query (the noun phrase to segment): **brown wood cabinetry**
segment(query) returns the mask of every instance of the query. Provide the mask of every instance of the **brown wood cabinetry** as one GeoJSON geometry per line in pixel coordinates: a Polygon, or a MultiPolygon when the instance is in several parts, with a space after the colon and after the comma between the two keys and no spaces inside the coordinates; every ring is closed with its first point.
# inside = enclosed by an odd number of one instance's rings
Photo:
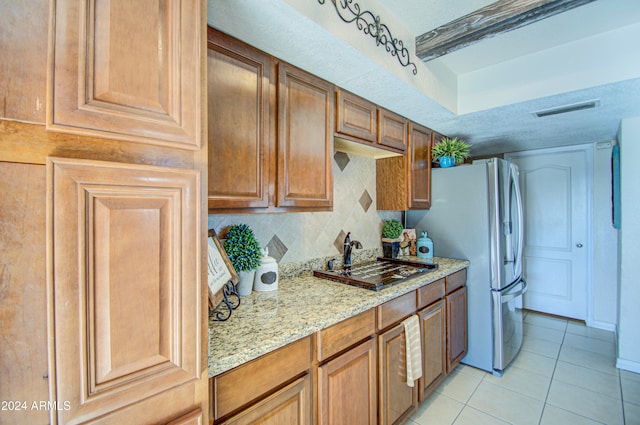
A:
{"type": "Polygon", "coordinates": [[[375,340],[369,339],[364,342],[321,365],[318,369],[318,393],[317,400],[318,424],[325,425],[375,425],[377,421],[376,402],[377,385],[376,378],[376,368],[377,360],[375,340]]]}
{"type": "Polygon", "coordinates": [[[431,167],[432,161],[431,157],[432,135],[433,132],[429,129],[414,123],[409,123],[409,147],[407,156],[408,180],[408,197],[407,204],[409,209],[428,209],[431,205],[431,167]]]}
{"type": "Polygon", "coordinates": [[[466,286],[446,295],[447,329],[447,372],[449,373],[455,368],[467,351],[467,345],[466,324],[467,316],[466,312],[467,294],[466,286]]]}
{"type": "MultiPolygon", "coordinates": [[[[198,237],[201,227],[200,212],[190,205],[200,205],[200,174],[194,170],[97,161],[51,158],[47,166],[50,199],[48,239],[52,270],[48,280],[52,318],[50,340],[55,341],[51,374],[55,379],[52,389],[59,403],[68,402],[70,408],[57,410],[54,414],[59,423],[75,423],[88,421],[136,403],[141,412],[152,406],[147,399],[175,387],[200,379],[200,357],[202,339],[199,332],[203,303],[197,257],[201,248],[198,237]]],[[[189,405],[189,400],[176,396],[175,404],[189,405]]],[[[136,411],[129,406],[130,415],[136,411]]]]}
{"type": "Polygon", "coordinates": [[[405,353],[406,335],[403,323],[400,323],[390,329],[378,335],[378,374],[380,386],[379,391],[379,425],[389,425],[403,422],[415,411],[418,400],[418,389],[417,382],[412,388],[406,384],[406,357],[405,353]]]}
{"type": "Polygon", "coordinates": [[[58,131],[196,150],[200,148],[202,131],[201,100],[202,75],[201,42],[203,19],[203,3],[198,0],[175,2],[159,2],[153,7],[144,2],[117,1],[101,2],[85,2],[74,0],[59,0],[53,3],[51,22],[52,42],[49,69],[47,128],[58,131]]]}
{"type": "Polygon", "coordinates": [[[385,303],[377,307],[377,326],[379,330],[386,329],[378,335],[378,351],[379,355],[378,370],[378,380],[380,384],[379,393],[379,424],[389,425],[404,422],[415,410],[418,400],[418,386],[409,387],[406,382],[406,365],[405,344],[406,336],[404,326],[400,321],[415,313],[417,296],[415,290],[385,303]]]}
{"type": "Polygon", "coordinates": [[[431,199],[431,150],[432,130],[409,121],[408,128],[408,146],[406,156],[384,158],[376,160],[376,175],[377,209],[384,210],[429,209],[431,199]]]}
{"type": "Polygon", "coordinates": [[[219,423],[227,425],[248,425],[258,423],[262,425],[309,425],[313,424],[311,404],[311,379],[309,375],[305,375],[271,395],[265,399],[248,408],[230,419],[219,423]]]}
{"type": "Polygon", "coordinates": [[[208,139],[209,149],[208,198],[209,208],[244,208],[261,207],[265,208],[269,206],[270,185],[273,179],[270,173],[274,151],[271,142],[270,128],[272,117],[271,94],[273,90],[271,80],[271,57],[261,52],[209,28],[207,57],[208,65],[208,139]]]}
{"type": "Polygon", "coordinates": [[[45,279],[46,263],[45,234],[45,167],[41,165],[0,162],[0,180],[3,194],[0,198],[0,219],[3,229],[0,233],[0,249],[2,256],[0,271],[0,338],[3,342],[0,351],[0,398],[4,403],[30,400],[26,410],[0,410],[0,420],[4,424],[26,424],[49,423],[48,410],[31,409],[31,400],[49,400],[46,338],[47,303],[45,279]]]}
{"type": "Polygon", "coordinates": [[[209,208],[211,212],[251,212],[287,210],[307,211],[330,210],[333,204],[333,187],[332,172],[334,87],[330,83],[278,60],[239,41],[208,28],[208,80],[209,208]]]}
{"type": "Polygon", "coordinates": [[[300,406],[307,410],[300,416],[306,418],[311,416],[312,402],[311,395],[306,382],[294,382],[297,378],[308,374],[312,360],[311,337],[306,337],[243,365],[210,379],[211,385],[211,395],[213,403],[213,417],[216,423],[229,419],[233,417],[232,423],[246,423],[238,419],[253,417],[254,412],[258,411],[265,415],[269,415],[268,410],[273,407],[273,412],[280,409],[285,400],[293,400],[300,406]],[[275,393],[283,386],[291,383],[285,395],[275,393]],[[270,396],[269,401],[261,402],[270,396]]]}
{"type": "Polygon", "coordinates": [[[420,401],[426,399],[442,381],[447,373],[446,364],[446,328],[445,305],[443,300],[439,300],[419,312],[421,327],[421,333],[423,356],[423,361],[422,365],[423,373],[420,383],[420,401]]]}
{"type": "Polygon", "coordinates": [[[333,204],[332,158],[333,150],[333,115],[334,89],[333,85],[319,78],[285,63],[281,62],[278,66],[278,129],[277,150],[278,154],[277,175],[277,207],[297,207],[329,210],[333,204]]]}
{"type": "Polygon", "coordinates": [[[335,130],[337,135],[341,137],[346,137],[350,140],[365,142],[369,142],[374,145],[377,141],[378,127],[377,105],[351,93],[340,89],[336,89],[336,126],[335,130]]]}
{"type": "Polygon", "coordinates": [[[456,367],[467,352],[467,289],[465,285],[466,281],[466,268],[446,277],[446,294],[445,298],[446,302],[447,327],[447,373],[449,373],[456,367]]]}
{"type": "Polygon", "coordinates": [[[377,417],[377,387],[376,374],[377,354],[375,342],[375,309],[371,309],[316,333],[317,357],[317,403],[316,408],[317,424],[375,424],[377,417]]]}
{"type": "Polygon", "coordinates": [[[1,424],[66,423],[163,423],[175,425],[201,425],[208,420],[206,305],[206,226],[206,189],[206,144],[200,142],[203,126],[204,41],[206,2],[195,0],[150,4],[124,1],[98,2],[36,0],[29,3],[13,2],[2,15],[3,47],[11,46],[10,59],[3,62],[0,86],[9,87],[0,119],[0,180],[3,188],[0,244],[4,259],[0,267],[0,339],[12,342],[0,350],[0,400],[26,400],[29,411],[0,412],[1,424]],[[42,75],[48,71],[48,89],[42,75]]]}
{"type": "Polygon", "coordinates": [[[421,402],[428,397],[442,381],[447,373],[446,366],[446,319],[444,298],[445,294],[445,280],[444,278],[418,289],[418,304],[421,329],[421,339],[423,356],[422,367],[423,374],[419,386],[419,398],[421,402]]]}
{"type": "Polygon", "coordinates": [[[407,139],[408,119],[382,108],[378,108],[378,126],[377,143],[380,145],[396,149],[403,152],[407,149],[407,139]]]}
{"type": "Polygon", "coordinates": [[[408,119],[379,107],[370,101],[338,88],[336,92],[335,134],[340,142],[340,149],[358,154],[379,158],[398,156],[405,152],[407,145],[407,137],[408,119]],[[344,144],[342,139],[357,143],[344,144]]]}

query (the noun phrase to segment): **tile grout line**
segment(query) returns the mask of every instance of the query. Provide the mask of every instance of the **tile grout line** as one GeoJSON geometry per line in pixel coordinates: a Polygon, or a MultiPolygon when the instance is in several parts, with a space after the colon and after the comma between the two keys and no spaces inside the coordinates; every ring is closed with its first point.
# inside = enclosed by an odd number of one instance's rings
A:
{"type": "Polygon", "coordinates": [[[537,425],[541,425],[545,410],[547,406],[547,400],[548,400],[551,388],[555,374],[557,368],[560,355],[566,335],[568,324],[564,326],[565,328],[558,352],[555,359],[554,366],[550,379],[549,384],[543,405],[542,411],[537,425]]]}

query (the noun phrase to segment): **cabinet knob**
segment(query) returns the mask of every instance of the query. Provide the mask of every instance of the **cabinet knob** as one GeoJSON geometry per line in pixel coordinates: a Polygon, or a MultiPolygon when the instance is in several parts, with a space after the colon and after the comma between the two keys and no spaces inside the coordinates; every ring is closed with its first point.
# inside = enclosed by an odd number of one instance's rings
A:
{"type": "Polygon", "coordinates": [[[576,246],[578,248],[582,248],[583,246],[583,244],[581,243],[577,243],[576,246]]]}

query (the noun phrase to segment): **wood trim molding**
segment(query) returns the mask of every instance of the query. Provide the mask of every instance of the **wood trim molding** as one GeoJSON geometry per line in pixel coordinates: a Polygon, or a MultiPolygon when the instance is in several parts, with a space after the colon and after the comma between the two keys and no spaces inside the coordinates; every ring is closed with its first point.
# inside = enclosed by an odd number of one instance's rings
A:
{"type": "Polygon", "coordinates": [[[519,28],[549,17],[589,3],[594,0],[498,0],[498,1],[439,27],[433,30],[416,37],[416,54],[424,63],[436,58],[491,37],[519,28]]]}

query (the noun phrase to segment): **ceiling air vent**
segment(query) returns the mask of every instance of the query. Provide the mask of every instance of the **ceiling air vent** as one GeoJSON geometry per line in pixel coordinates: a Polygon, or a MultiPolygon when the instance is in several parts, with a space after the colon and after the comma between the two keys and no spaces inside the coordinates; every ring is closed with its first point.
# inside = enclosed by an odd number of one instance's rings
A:
{"type": "Polygon", "coordinates": [[[553,115],[561,114],[594,108],[600,105],[600,100],[591,100],[589,101],[566,105],[549,109],[537,111],[532,113],[535,117],[541,118],[553,115]]]}

